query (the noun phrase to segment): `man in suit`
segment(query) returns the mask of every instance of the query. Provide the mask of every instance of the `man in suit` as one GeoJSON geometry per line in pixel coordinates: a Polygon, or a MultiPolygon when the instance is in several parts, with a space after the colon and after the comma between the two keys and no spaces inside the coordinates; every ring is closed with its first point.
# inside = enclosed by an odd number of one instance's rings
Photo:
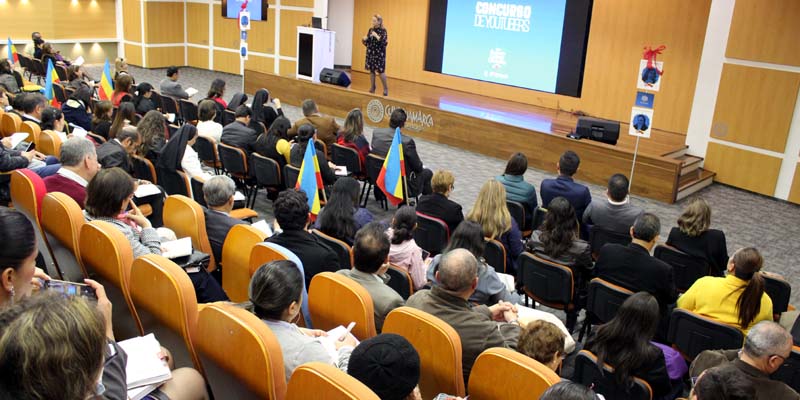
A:
{"type": "Polygon", "coordinates": [[[21,117],[23,122],[28,121],[33,122],[37,125],[40,125],[42,114],[47,105],[47,99],[39,93],[28,93],[23,100],[23,113],[21,117]]]}
{"type": "Polygon", "coordinates": [[[354,280],[366,289],[369,293],[373,303],[376,331],[380,333],[385,319],[389,312],[396,308],[404,305],[404,300],[396,291],[387,285],[390,278],[386,273],[389,267],[388,255],[391,246],[383,224],[378,222],[371,222],[359,230],[356,234],[353,248],[354,268],[350,270],[340,270],[336,272],[354,280]]]}
{"type": "MultiPolygon", "coordinates": [[[[401,140],[403,148],[403,152],[410,196],[413,197],[420,194],[430,194],[432,191],[430,182],[433,174],[430,169],[424,168],[423,163],[417,153],[414,139],[401,133],[401,140]]],[[[396,128],[403,128],[407,119],[407,114],[402,108],[396,108],[392,113],[390,117],[390,128],[382,128],[374,129],[371,143],[372,153],[385,158],[388,153],[389,149],[393,140],[396,128]]]]}
{"type": "Polygon", "coordinates": [[[88,183],[97,173],[101,168],[94,145],[90,140],[84,138],[72,137],[62,144],[60,152],[61,167],[56,174],[43,179],[47,192],[62,192],[71,197],[83,209],[86,196],[86,187],[88,183]]]}
{"type": "Polygon", "coordinates": [[[288,136],[291,138],[297,135],[298,128],[305,124],[310,124],[316,128],[318,138],[325,143],[329,150],[334,142],[335,144],[340,127],[333,117],[321,115],[315,102],[310,99],[305,99],[301,106],[304,117],[296,121],[288,132],[288,136]]]}
{"type": "Polygon", "coordinates": [[[176,98],[187,99],[191,96],[182,88],[181,84],[177,82],[179,78],[179,69],[175,66],[168,67],[166,72],[167,78],[161,80],[160,85],[160,93],[163,95],[171,96],[176,98]]]}
{"type": "Polygon", "coordinates": [[[224,144],[244,150],[248,156],[255,151],[255,143],[258,135],[254,130],[248,127],[252,116],[252,110],[246,105],[239,105],[235,111],[235,121],[227,125],[223,128],[220,141],[224,144]]]}
{"type": "Polygon", "coordinates": [[[650,252],[658,240],[660,229],[660,221],[656,215],[649,213],[645,213],[637,218],[630,230],[632,241],[628,246],[617,244],[607,244],[599,250],[598,257],[594,268],[596,276],[612,283],[623,287],[634,292],[644,291],[650,293],[658,300],[662,322],[659,333],[665,335],[670,311],[677,298],[672,267],[668,264],[650,255],[650,252]]]}
{"type": "Polygon", "coordinates": [[[131,157],[135,154],[136,150],[141,144],[142,139],[135,126],[125,126],[115,138],[109,140],[97,149],[97,154],[98,160],[103,168],[108,168],[119,167],[133,175],[133,167],[131,157]]]}
{"type": "Polygon", "coordinates": [[[416,211],[442,220],[447,224],[451,236],[457,227],[464,219],[462,208],[459,204],[449,199],[449,196],[454,188],[454,176],[450,171],[444,170],[437,170],[433,175],[431,182],[432,193],[430,194],[421,196],[416,207],[416,211]]]}
{"type": "Polygon", "coordinates": [[[33,54],[34,58],[38,59],[42,59],[42,47],[45,42],[42,37],[41,32],[34,32],[30,35],[34,44],[34,50],[33,54]]]}
{"type": "MultiPolygon", "coordinates": [[[[218,265],[222,265],[222,252],[223,244],[231,228],[236,225],[245,223],[244,221],[234,218],[229,215],[234,206],[235,183],[230,177],[223,175],[218,175],[212,177],[203,184],[203,195],[208,208],[204,210],[207,233],[214,257],[218,265]]],[[[221,276],[214,276],[220,278],[221,281],[221,276]]]]}
{"type": "MultiPolygon", "coordinates": [[[[591,195],[588,188],[584,185],[577,183],[573,180],[573,175],[577,172],[580,162],[579,156],[574,152],[568,150],[562,154],[556,166],[559,176],[554,179],[546,179],[541,182],[540,189],[540,193],[542,200],[542,207],[547,208],[551,200],[560,196],[566,198],[574,208],[579,221],[582,221],[584,211],[591,202],[591,195]]],[[[584,223],[581,226],[581,238],[588,239],[588,230],[584,223]]]]}
{"type": "Polygon", "coordinates": [[[304,270],[306,287],[310,287],[311,278],[318,273],[324,271],[335,272],[339,269],[339,260],[337,254],[318,238],[307,231],[309,222],[308,216],[309,210],[308,201],[305,192],[294,189],[287,189],[280,193],[274,203],[274,213],[277,224],[274,235],[265,241],[282,246],[294,253],[302,262],[304,270]]]}
{"type": "Polygon", "coordinates": [[[600,227],[608,231],[624,234],[626,234],[637,218],[645,212],[642,208],[632,205],[628,193],[629,180],[625,175],[617,173],[611,176],[608,183],[606,194],[606,199],[594,199],[585,210],[582,218],[583,224],[589,224],[600,227]]]}

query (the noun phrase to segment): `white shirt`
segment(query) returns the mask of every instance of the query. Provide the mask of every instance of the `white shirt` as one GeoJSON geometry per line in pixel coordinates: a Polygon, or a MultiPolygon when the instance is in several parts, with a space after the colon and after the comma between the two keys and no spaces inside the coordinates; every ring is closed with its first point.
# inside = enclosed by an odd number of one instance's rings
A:
{"type": "Polygon", "coordinates": [[[185,152],[183,157],[181,161],[181,169],[188,174],[190,178],[195,177],[201,178],[204,182],[212,177],[211,175],[203,171],[199,158],[195,150],[190,146],[186,146],[185,152]]]}
{"type": "Polygon", "coordinates": [[[62,167],[57,172],[57,174],[63,177],[71,180],[79,184],[84,187],[87,187],[88,183],[86,180],[76,173],[62,167]]]}
{"type": "Polygon", "coordinates": [[[198,134],[213,137],[218,144],[221,138],[222,130],[223,129],[222,125],[212,120],[207,121],[203,121],[198,123],[197,128],[198,134]]]}

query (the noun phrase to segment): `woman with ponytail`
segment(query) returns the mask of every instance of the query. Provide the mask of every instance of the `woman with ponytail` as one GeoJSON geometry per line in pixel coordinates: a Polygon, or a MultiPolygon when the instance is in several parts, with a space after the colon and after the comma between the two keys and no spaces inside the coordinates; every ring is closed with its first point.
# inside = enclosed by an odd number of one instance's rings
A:
{"type": "Polygon", "coordinates": [[[763,263],[763,258],[757,249],[749,247],[738,250],[729,260],[727,267],[727,276],[723,278],[707,276],[696,281],[689,290],[680,297],[677,303],[678,307],[710,317],[720,322],[738,327],[746,335],[751,327],[761,321],[773,319],[772,301],[765,292],[765,285],[761,270],[763,263]]]}
{"type": "Polygon", "coordinates": [[[416,243],[414,239],[414,232],[417,227],[417,217],[415,207],[406,206],[398,209],[393,218],[391,224],[391,228],[387,231],[391,244],[389,256],[389,262],[399,267],[404,269],[410,274],[415,290],[419,290],[427,283],[426,274],[427,265],[425,264],[423,256],[423,251],[416,243]]]}

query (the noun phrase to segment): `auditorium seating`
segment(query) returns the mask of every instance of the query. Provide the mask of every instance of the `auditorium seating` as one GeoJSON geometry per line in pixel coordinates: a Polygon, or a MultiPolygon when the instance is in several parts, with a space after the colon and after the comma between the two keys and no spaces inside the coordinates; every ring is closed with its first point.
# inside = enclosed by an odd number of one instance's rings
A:
{"type": "Polygon", "coordinates": [[[72,198],[62,192],[49,193],[44,197],[42,202],[41,221],[46,240],[53,254],[61,279],[76,282],[80,282],[88,276],[80,261],[79,238],[80,229],[85,222],[81,208],[72,198]]]}
{"type": "Polygon", "coordinates": [[[774,373],[772,374],[771,378],[782,381],[791,387],[796,391],[800,391],[800,347],[796,346],[793,346],[792,352],[789,358],[785,360],[783,365],[774,373]]]}
{"type": "Polygon", "coordinates": [[[491,239],[487,237],[485,240],[485,249],[482,257],[485,259],[486,263],[493,267],[498,273],[507,273],[507,265],[506,250],[503,244],[499,241],[495,239],[491,239]]]}
{"type": "Polygon", "coordinates": [[[296,184],[298,180],[300,172],[300,169],[290,164],[286,164],[283,168],[283,174],[285,187],[288,189],[292,189],[296,187],[296,184]]]}
{"type": "Polygon", "coordinates": [[[45,130],[40,132],[39,139],[39,143],[37,146],[36,150],[46,155],[58,157],[60,154],[60,150],[62,143],[61,138],[53,131],[49,130],[45,130]]]}
{"type": "Polygon", "coordinates": [[[588,335],[593,324],[602,324],[608,322],[616,315],[618,310],[627,298],[634,294],[632,291],[607,281],[600,278],[595,278],[589,281],[586,314],[586,318],[579,337],[579,341],[583,340],[584,335],[588,335]]]}
{"type": "Polygon", "coordinates": [[[414,230],[414,238],[418,246],[429,252],[433,256],[440,254],[449,241],[450,237],[449,229],[446,223],[440,219],[428,215],[417,211],[418,222],[417,229],[414,230]]]}
{"type": "Polygon", "coordinates": [[[391,277],[387,285],[396,291],[406,301],[410,295],[414,293],[414,285],[410,274],[405,270],[391,263],[386,273],[391,277]]]}
{"type": "Polygon", "coordinates": [[[40,220],[41,212],[41,204],[46,193],[46,189],[43,181],[37,174],[28,169],[18,169],[11,172],[10,185],[10,189],[11,199],[15,208],[21,212],[30,220],[33,225],[37,240],[37,244],[40,254],[44,259],[46,269],[52,272],[51,265],[57,270],[52,253],[45,240],[40,220]]]}
{"type": "Polygon", "coordinates": [[[589,229],[590,235],[589,242],[593,258],[596,259],[601,248],[606,244],[612,243],[617,244],[626,245],[631,242],[631,236],[627,233],[621,233],[610,231],[595,225],[589,229]]]}
{"type": "Polygon", "coordinates": [[[179,195],[168,196],[164,203],[163,216],[164,226],[173,230],[178,238],[190,237],[192,240],[192,245],[193,249],[200,251],[209,255],[210,261],[207,269],[210,272],[216,270],[217,266],[208,237],[206,227],[205,216],[201,207],[193,200],[187,197],[179,195]]]}
{"type": "Polygon", "coordinates": [[[308,303],[312,321],[316,329],[329,330],[341,325],[346,327],[351,321],[356,323],[351,333],[360,340],[364,340],[376,336],[373,301],[370,295],[365,288],[355,281],[340,274],[329,272],[320,272],[313,277],[308,291],[309,295],[308,303]]]}
{"type": "Polygon", "coordinates": [[[378,396],[362,383],[338,369],[330,365],[318,362],[310,362],[302,365],[295,370],[288,384],[286,400],[306,400],[316,398],[328,400],[379,400],[378,396]]]}
{"type": "Polygon", "coordinates": [[[257,229],[248,225],[240,224],[233,227],[229,232],[223,244],[222,257],[224,261],[223,269],[224,269],[222,284],[223,289],[233,302],[242,302],[248,300],[248,289],[251,276],[249,264],[252,250],[256,245],[265,239],[265,234],[257,229]]]}
{"type": "Polygon", "coordinates": [[[781,314],[789,309],[789,301],[791,294],[791,284],[782,277],[778,275],[769,273],[762,273],[765,285],[765,291],[769,296],[773,304],[773,313],[778,319],[781,314]]]}
{"type": "Polygon", "coordinates": [[[256,182],[256,190],[263,188],[270,192],[276,192],[283,189],[283,184],[280,165],[277,161],[257,153],[252,153],[252,159],[256,182]]]}
{"type": "Polygon", "coordinates": [[[158,177],[155,168],[151,161],[142,156],[134,155],[131,159],[133,166],[133,175],[138,179],[146,180],[154,184],[159,184],[158,177]]]}
{"type": "Polygon", "coordinates": [[[197,153],[199,158],[205,165],[213,168],[215,174],[219,174],[222,167],[217,148],[216,140],[212,137],[201,135],[199,135],[193,147],[197,153]]]}
{"type": "Polygon", "coordinates": [[[743,332],[736,327],[725,324],[693,312],[681,309],[676,309],[672,312],[667,335],[667,339],[687,360],[691,361],[700,353],[705,350],[733,349],[740,348],[744,341],[743,332]]]}
{"type": "Polygon", "coordinates": [[[30,121],[22,121],[19,127],[19,131],[22,132],[28,133],[29,135],[26,141],[35,143],[37,147],[41,144],[39,143],[41,130],[38,124],[30,121]]]}
{"type": "Polygon", "coordinates": [[[255,199],[254,186],[255,180],[250,176],[250,172],[248,158],[244,151],[238,148],[220,143],[218,147],[219,154],[224,170],[237,182],[237,186],[244,188],[244,193],[247,198],[247,207],[252,208],[251,197],[255,199]]]}
{"type": "Polygon", "coordinates": [[[518,400],[536,399],[548,388],[562,379],[557,374],[546,366],[531,358],[511,349],[501,348],[490,348],[481,353],[476,360],[470,373],[469,384],[469,399],[474,400],[493,400],[497,399],[518,400]],[[508,381],[513,379],[513,383],[508,381]]]}
{"type": "Polygon", "coordinates": [[[606,363],[601,366],[597,365],[597,356],[586,350],[581,350],[578,354],[575,361],[575,373],[574,377],[575,381],[589,387],[593,387],[596,393],[604,395],[608,399],[649,400],[653,399],[653,393],[649,384],[644,380],[637,377],[633,377],[633,385],[629,390],[616,383],[614,376],[614,368],[606,363]]]}
{"type": "Polygon", "coordinates": [[[156,168],[159,183],[168,195],[179,195],[188,197],[192,196],[192,188],[191,183],[186,173],[182,171],[163,168],[156,168]]]}
{"type": "MultiPolygon", "coordinates": [[[[12,135],[13,133],[20,132],[20,128],[22,121],[20,116],[16,114],[8,112],[10,113],[4,113],[2,117],[2,123],[0,125],[2,132],[2,136],[5,137],[12,135]]],[[[31,141],[33,138],[27,138],[26,141],[31,141]]]]}
{"type": "Polygon", "coordinates": [[[340,269],[350,269],[353,265],[352,247],[343,241],[326,234],[318,229],[314,229],[310,232],[317,237],[326,245],[338,255],[340,269]]]}
{"type": "Polygon", "coordinates": [[[267,263],[273,261],[284,260],[288,260],[289,258],[277,250],[269,246],[265,243],[259,243],[252,247],[249,258],[249,276],[252,277],[252,276],[258,268],[267,263]]]}
{"type": "Polygon", "coordinates": [[[675,282],[676,289],[681,293],[687,291],[696,280],[710,274],[708,262],[700,258],[691,256],[671,246],[664,244],[660,244],[655,247],[654,256],[672,266],[675,282]]]}
{"type": "MultiPolygon", "coordinates": [[[[387,199],[381,190],[377,186],[377,181],[383,164],[385,159],[377,155],[371,153],[366,156],[365,165],[368,187],[373,189],[376,199],[378,199],[379,203],[384,210],[388,210],[387,199]]],[[[363,197],[361,206],[366,207],[371,192],[368,189],[363,197]]]]}
{"type": "Polygon", "coordinates": [[[574,277],[571,269],[566,266],[546,260],[528,252],[523,252],[520,256],[518,261],[523,289],[527,296],[536,301],[549,307],[566,311],[574,310],[574,277]]]}

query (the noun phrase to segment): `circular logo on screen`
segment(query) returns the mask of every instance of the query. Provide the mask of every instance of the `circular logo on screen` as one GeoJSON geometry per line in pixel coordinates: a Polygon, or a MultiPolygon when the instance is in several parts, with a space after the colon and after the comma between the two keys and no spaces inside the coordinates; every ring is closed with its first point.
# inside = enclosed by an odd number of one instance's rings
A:
{"type": "Polygon", "coordinates": [[[380,100],[374,99],[368,103],[367,108],[367,115],[370,121],[375,123],[379,123],[383,120],[384,116],[384,107],[380,100]]]}

